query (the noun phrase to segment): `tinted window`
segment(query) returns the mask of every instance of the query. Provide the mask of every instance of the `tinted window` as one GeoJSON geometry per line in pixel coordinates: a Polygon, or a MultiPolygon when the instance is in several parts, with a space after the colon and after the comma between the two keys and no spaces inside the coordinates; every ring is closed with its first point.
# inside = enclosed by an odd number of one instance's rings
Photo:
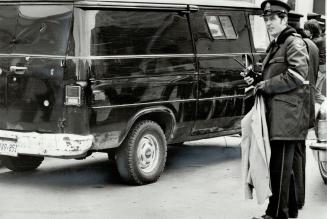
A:
{"type": "Polygon", "coordinates": [[[242,53],[251,52],[251,49],[249,41],[249,34],[246,22],[245,15],[242,11],[214,10],[200,10],[196,13],[191,13],[192,29],[195,34],[195,41],[197,48],[198,53],[203,54],[233,53],[242,53]]]}
{"type": "Polygon", "coordinates": [[[58,6],[52,5],[23,5],[18,7],[18,21],[16,29],[15,41],[14,45],[16,53],[38,54],[57,55],[64,55],[66,52],[71,19],[72,15],[72,6],[62,5],[58,6]]]}
{"type": "Polygon", "coordinates": [[[208,27],[210,31],[211,35],[214,39],[237,39],[237,35],[235,31],[234,27],[231,20],[229,16],[206,16],[206,19],[208,27]]]}
{"type": "Polygon", "coordinates": [[[0,53],[6,53],[11,52],[10,43],[14,37],[14,33],[17,20],[17,6],[5,6],[1,5],[0,8],[0,53]]]}
{"type": "Polygon", "coordinates": [[[84,12],[88,21],[85,26],[87,35],[88,36],[91,44],[90,49],[90,55],[129,55],[152,54],[169,54],[192,53],[192,45],[186,16],[175,12],[145,11],[137,10],[138,11],[118,10],[105,10],[101,11],[97,10],[89,10],[84,12]]]}

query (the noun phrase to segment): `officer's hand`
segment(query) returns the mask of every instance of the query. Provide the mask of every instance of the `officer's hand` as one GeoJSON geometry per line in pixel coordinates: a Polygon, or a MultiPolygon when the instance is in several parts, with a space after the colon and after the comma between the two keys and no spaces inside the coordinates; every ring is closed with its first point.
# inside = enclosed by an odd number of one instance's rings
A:
{"type": "Polygon", "coordinates": [[[255,79],[249,76],[245,76],[247,77],[244,77],[244,81],[249,85],[253,84],[254,80],[255,79]]]}
{"type": "Polygon", "coordinates": [[[257,83],[254,90],[254,93],[258,94],[262,94],[263,93],[266,81],[261,81],[257,83]]]}

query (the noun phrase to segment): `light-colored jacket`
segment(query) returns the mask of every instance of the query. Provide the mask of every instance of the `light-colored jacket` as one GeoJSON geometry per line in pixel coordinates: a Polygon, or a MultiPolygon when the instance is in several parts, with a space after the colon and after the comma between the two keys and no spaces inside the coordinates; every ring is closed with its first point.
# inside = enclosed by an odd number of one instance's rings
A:
{"type": "Polygon", "coordinates": [[[241,123],[242,131],[241,150],[242,148],[242,167],[243,181],[245,188],[245,198],[249,199],[253,199],[252,193],[254,188],[256,192],[257,201],[260,205],[271,195],[269,165],[271,154],[266,118],[265,113],[266,113],[265,104],[262,96],[260,95],[255,97],[255,104],[247,115],[243,118],[241,123]]]}

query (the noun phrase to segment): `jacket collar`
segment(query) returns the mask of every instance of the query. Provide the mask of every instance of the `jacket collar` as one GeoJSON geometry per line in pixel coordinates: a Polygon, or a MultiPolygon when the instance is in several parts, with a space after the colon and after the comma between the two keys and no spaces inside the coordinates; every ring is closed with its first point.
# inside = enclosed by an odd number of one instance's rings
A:
{"type": "Polygon", "coordinates": [[[287,38],[289,36],[293,34],[294,33],[296,33],[296,30],[293,28],[289,26],[287,26],[280,34],[277,39],[276,43],[279,44],[283,44],[287,38]]]}
{"type": "Polygon", "coordinates": [[[278,36],[276,39],[272,40],[268,47],[266,51],[268,53],[270,51],[271,47],[275,46],[276,44],[279,45],[284,43],[288,36],[293,35],[291,34],[296,33],[295,29],[289,26],[287,26],[278,36]]]}

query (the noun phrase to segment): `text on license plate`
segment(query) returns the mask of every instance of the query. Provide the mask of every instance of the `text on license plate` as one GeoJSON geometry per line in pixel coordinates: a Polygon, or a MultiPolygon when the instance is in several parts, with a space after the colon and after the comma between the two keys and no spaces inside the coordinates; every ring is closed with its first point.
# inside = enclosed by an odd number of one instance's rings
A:
{"type": "Polygon", "coordinates": [[[17,143],[15,142],[5,141],[1,141],[0,139],[0,154],[3,155],[13,156],[17,156],[17,143]]]}

